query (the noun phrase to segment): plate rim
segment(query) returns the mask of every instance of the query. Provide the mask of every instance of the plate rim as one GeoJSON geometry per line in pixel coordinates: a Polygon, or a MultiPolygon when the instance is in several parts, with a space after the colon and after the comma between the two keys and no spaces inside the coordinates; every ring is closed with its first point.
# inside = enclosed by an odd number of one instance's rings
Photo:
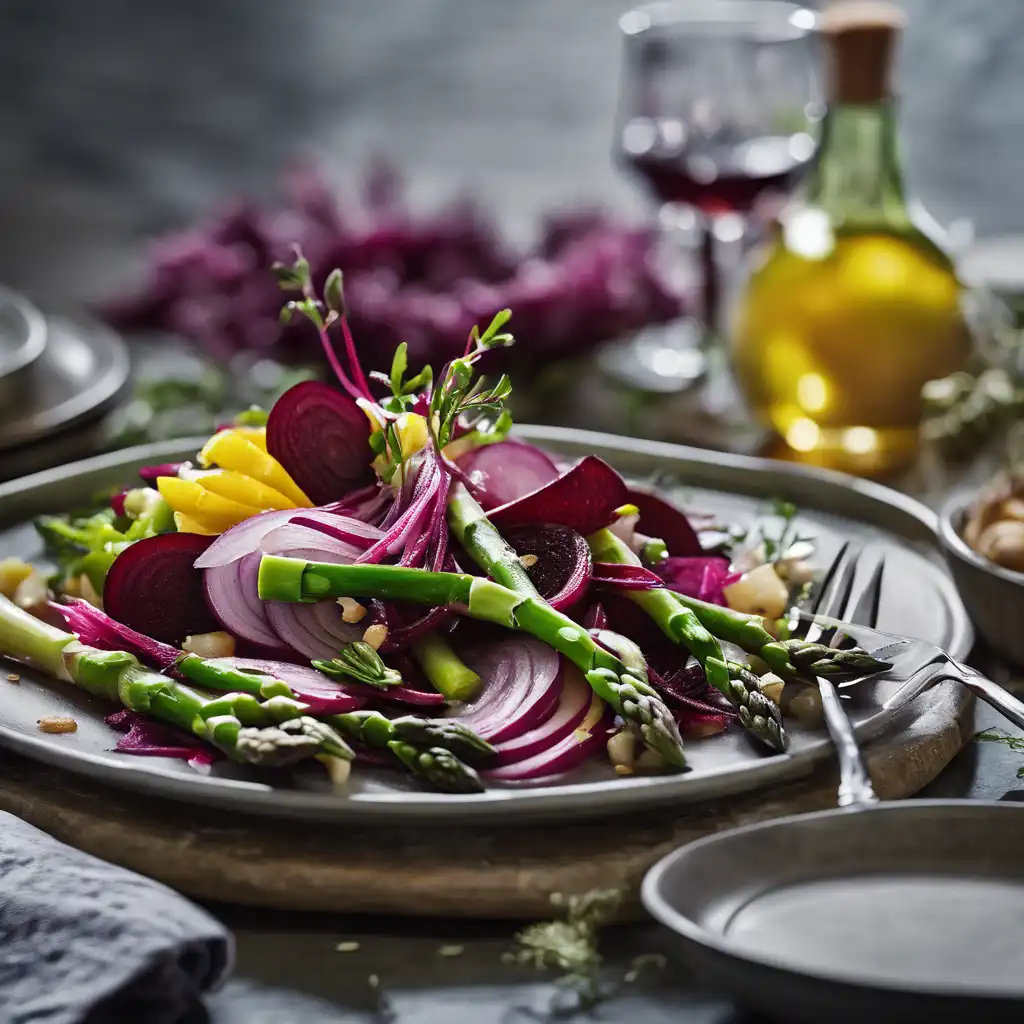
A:
{"type": "MultiPolygon", "coordinates": [[[[715,792],[700,796],[680,793],[686,777],[634,777],[628,785],[609,785],[606,780],[528,788],[491,788],[486,793],[461,796],[417,791],[413,802],[406,791],[364,794],[348,799],[337,794],[277,789],[260,783],[220,778],[190,778],[136,763],[114,764],[86,751],[62,750],[59,746],[0,724],[0,742],[39,760],[125,788],[202,804],[283,817],[323,820],[441,820],[469,814],[473,817],[511,821],[565,814],[567,801],[573,803],[573,819],[600,818],[626,807],[654,807],[682,801],[688,804],[767,789],[781,782],[806,775],[832,753],[827,741],[798,753],[751,760],[726,775],[714,777],[715,792]],[[288,806],[281,806],[283,792],[287,792],[288,806]]],[[[542,442],[628,452],[653,460],[660,458],[723,465],[731,469],[768,471],[851,487],[871,498],[896,506],[926,530],[936,554],[935,566],[945,584],[944,597],[950,601],[956,622],[951,651],[958,658],[967,654],[974,634],[945,565],[936,539],[934,514],[914,499],[877,484],[826,471],[750,457],[588,431],[531,425],[518,428],[516,435],[542,442]]],[[[0,508],[11,498],[85,475],[172,459],[200,449],[207,437],[164,441],[115,451],[57,466],[0,485],[0,508]]],[[[0,530],[23,522],[0,517],[0,530]]]]}

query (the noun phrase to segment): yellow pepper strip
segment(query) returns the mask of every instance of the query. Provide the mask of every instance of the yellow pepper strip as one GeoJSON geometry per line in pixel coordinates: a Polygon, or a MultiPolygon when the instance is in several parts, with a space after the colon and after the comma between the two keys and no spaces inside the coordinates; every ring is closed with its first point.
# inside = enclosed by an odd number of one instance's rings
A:
{"type": "Polygon", "coordinates": [[[191,517],[179,512],[174,512],[174,518],[175,524],[178,532],[190,533],[208,536],[218,535],[222,531],[213,526],[201,521],[197,518],[191,517]]]}
{"type": "Polygon", "coordinates": [[[225,498],[264,510],[288,510],[296,508],[296,504],[282,493],[251,477],[232,470],[217,469],[206,471],[197,471],[187,477],[200,484],[204,489],[225,498]]]}
{"type": "Polygon", "coordinates": [[[174,510],[214,527],[221,532],[240,522],[259,514],[261,510],[256,507],[243,504],[209,492],[198,483],[173,477],[159,477],[157,481],[158,491],[174,510]]]}
{"type": "Polygon", "coordinates": [[[267,452],[266,427],[239,427],[234,429],[242,437],[259,447],[263,452],[267,452]]]}
{"type": "Polygon", "coordinates": [[[242,436],[236,430],[220,431],[210,439],[198,456],[200,464],[204,466],[216,465],[227,470],[233,470],[255,479],[281,493],[301,507],[312,507],[313,504],[279,463],[256,445],[242,436]]]}

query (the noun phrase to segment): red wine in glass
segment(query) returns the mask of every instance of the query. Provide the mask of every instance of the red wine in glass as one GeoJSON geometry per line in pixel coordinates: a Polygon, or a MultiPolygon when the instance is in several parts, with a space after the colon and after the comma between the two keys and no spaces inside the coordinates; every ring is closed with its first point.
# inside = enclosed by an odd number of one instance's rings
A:
{"type": "Polygon", "coordinates": [[[624,164],[642,179],[659,202],[691,206],[709,217],[729,213],[748,214],[765,193],[789,194],[796,184],[814,149],[813,141],[807,134],[762,136],[733,143],[727,137],[700,140],[690,144],[666,144],[664,136],[669,133],[663,125],[660,132],[650,132],[650,144],[645,144],[644,133],[634,121],[624,131],[620,157],[624,164]]]}
{"type": "MultiPolygon", "coordinates": [[[[642,180],[659,203],[683,205],[697,210],[709,221],[726,214],[749,215],[763,196],[785,197],[792,191],[816,149],[809,133],[745,136],[725,125],[709,135],[695,137],[688,125],[674,118],[637,118],[624,125],[619,151],[620,161],[642,180]]],[[[706,320],[713,329],[719,302],[717,269],[711,230],[702,232],[701,258],[704,286],[703,305],[706,320]]]]}

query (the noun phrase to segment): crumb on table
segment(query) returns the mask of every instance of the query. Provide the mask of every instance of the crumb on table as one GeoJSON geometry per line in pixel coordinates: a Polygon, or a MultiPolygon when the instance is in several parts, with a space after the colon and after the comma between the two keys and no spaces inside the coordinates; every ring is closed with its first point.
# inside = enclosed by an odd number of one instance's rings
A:
{"type": "Polygon", "coordinates": [[[7,681],[13,683],[19,682],[21,678],[19,674],[15,673],[7,673],[7,681]]]}

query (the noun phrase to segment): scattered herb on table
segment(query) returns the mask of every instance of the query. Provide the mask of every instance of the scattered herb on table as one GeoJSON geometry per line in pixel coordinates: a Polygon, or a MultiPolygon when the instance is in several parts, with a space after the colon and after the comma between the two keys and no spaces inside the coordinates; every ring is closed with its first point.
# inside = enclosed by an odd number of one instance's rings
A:
{"type": "MultiPolygon", "coordinates": [[[[996,728],[991,728],[979,732],[974,735],[974,740],[985,742],[996,742],[1004,744],[1012,750],[1024,753],[1024,736],[1016,736],[996,728]]],[[[1024,765],[1017,769],[1017,778],[1024,778],[1024,765]]]]}
{"type": "Polygon", "coordinates": [[[576,895],[551,894],[551,904],[565,913],[555,920],[529,925],[515,936],[515,948],[502,957],[507,964],[561,972],[555,984],[574,993],[575,1000],[570,1006],[553,1009],[553,1015],[565,1016],[588,1011],[617,992],[622,985],[635,982],[646,967],[664,967],[664,958],[657,954],[644,954],[635,958],[619,983],[601,977],[603,958],[599,949],[599,936],[602,929],[612,921],[622,902],[623,892],[618,889],[599,889],[576,895]]]}

